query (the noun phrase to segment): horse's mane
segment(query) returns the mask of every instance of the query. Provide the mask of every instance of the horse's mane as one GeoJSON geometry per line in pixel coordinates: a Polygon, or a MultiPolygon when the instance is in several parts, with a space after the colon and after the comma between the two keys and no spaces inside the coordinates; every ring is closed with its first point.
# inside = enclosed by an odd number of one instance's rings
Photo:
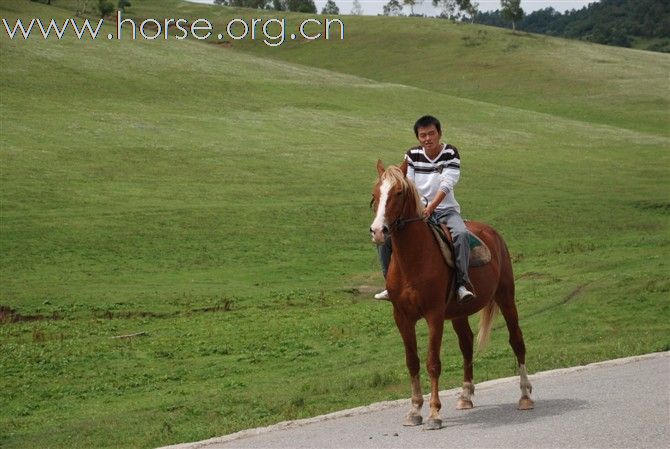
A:
{"type": "Polygon", "coordinates": [[[402,187],[403,194],[409,195],[410,199],[414,200],[417,215],[422,216],[424,208],[422,201],[420,199],[418,192],[414,183],[406,177],[402,170],[397,166],[391,165],[385,170],[380,179],[382,181],[389,180],[392,185],[398,184],[402,187]]]}

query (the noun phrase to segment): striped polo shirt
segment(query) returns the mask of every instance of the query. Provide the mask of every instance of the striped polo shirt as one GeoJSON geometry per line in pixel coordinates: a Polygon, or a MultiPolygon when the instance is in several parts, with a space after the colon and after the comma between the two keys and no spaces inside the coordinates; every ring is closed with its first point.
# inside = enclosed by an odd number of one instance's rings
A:
{"type": "Polygon", "coordinates": [[[460,177],[460,157],[457,149],[450,144],[442,144],[442,151],[433,159],[429,158],[422,147],[414,147],[408,150],[405,156],[408,165],[407,178],[413,180],[425,204],[429,203],[440,190],[446,193],[445,197],[435,210],[440,212],[449,209],[453,209],[460,214],[460,206],[454,196],[453,190],[460,177]]]}

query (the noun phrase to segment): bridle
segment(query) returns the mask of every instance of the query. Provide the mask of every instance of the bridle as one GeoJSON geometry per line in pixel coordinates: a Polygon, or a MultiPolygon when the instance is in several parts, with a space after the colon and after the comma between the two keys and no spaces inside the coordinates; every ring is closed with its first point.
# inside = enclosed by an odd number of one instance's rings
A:
{"type": "Polygon", "coordinates": [[[420,216],[409,218],[404,218],[400,217],[395,220],[389,227],[388,233],[391,234],[395,230],[401,231],[405,227],[407,223],[418,221],[424,221],[424,217],[420,216]]]}

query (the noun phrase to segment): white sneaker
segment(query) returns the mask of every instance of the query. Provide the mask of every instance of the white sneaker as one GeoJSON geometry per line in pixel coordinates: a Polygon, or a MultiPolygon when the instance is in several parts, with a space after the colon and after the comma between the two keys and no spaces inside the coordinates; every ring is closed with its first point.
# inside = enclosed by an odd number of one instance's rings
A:
{"type": "Polygon", "coordinates": [[[384,290],[374,295],[374,298],[380,300],[384,300],[389,299],[388,291],[386,290],[384,290]]]}
{"type": "Polygon", "coordinates": [[[464,286],[463,285],[458,288],[457,292],[459,300],[458,302],[461,303],[465,303],[473,299],[475,295],[464,286]]]}

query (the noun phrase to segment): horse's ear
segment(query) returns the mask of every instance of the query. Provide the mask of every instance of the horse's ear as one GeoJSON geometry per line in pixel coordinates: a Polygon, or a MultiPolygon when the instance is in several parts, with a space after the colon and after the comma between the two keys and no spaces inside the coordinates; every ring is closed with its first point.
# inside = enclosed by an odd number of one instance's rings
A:
{"type": "Polygon", "coordinates": [[[378,159],[377,164],[377,170],[380,177],[385,171],[385,169],[382,161],[380,160],[382,159],[378,159]]]}
{"type": "Polygon", "coordinates": [[[403,159],[403,161],[399,168],[400,168],[404,176],[408,175],[407,174],[408,164],[406,159],[403,159]]]}

